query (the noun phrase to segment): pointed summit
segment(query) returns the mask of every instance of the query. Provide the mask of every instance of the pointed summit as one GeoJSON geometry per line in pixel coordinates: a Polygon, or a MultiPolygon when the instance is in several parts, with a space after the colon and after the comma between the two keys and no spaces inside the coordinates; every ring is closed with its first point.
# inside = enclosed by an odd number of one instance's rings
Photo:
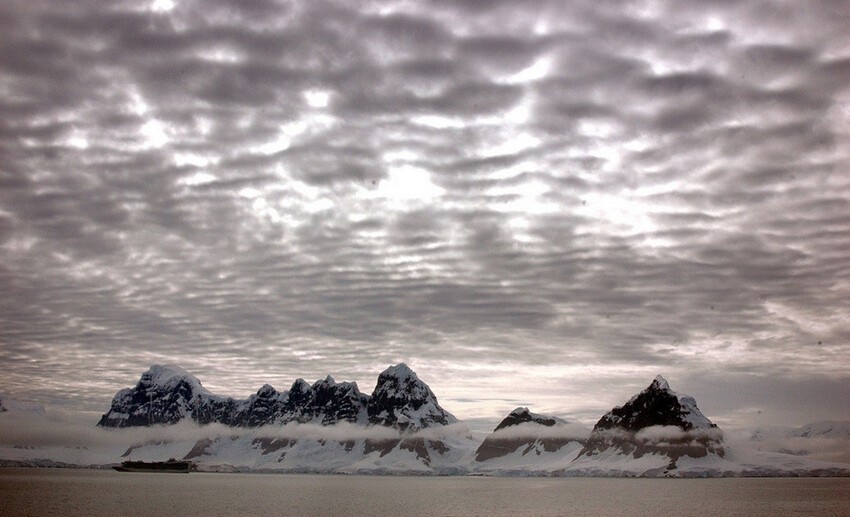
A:
{"type": "Polygon", "coordinates": [[[439,406],[436,396],[424,382],[403,362],[385,369],[379,376],[376,387],[367,405],[369,423],[377,425],[391,426],[404,430],[413,430],[438,425],[445,425],[458,422],[456,418],[439,406]]]}
{"type": "Polygon", "coordinates": [[[533,413],[526,407],[518,407],[509,413],[498,425],[492,434],[488,435],[476,451],[475,461],[482,462],[506,456],[513,453],[518,453],[523,457],[535,458],[544,453],[552,453],[560,450],[565,446],[571,443],[575,445],[570,451],[582,445],[573,437],[568,436],[569,433],[549,433],[543,430],[567,424],[565,420],[552,416],[533,413]]]}
{"type": "Polygon", "coordinates": [[[704,416],[697,407],[695,398],[685,395],[680,395],[673,391],[664,377],[658,374],[649,386],[634,396],[625,405],[616,407],[604,415],[595,426],[594,430],[618,428],[635,432],[648,427],[657,426],[673,426],[685,431],[696,429],[709,429],[718,427],[704,416]]]}
{"type": "Polygon", "coordinates": [[[701,413],[692,397],[673,393],[664,377],[657,376],[647,388],[634,396],[625,405],[616,407],[601,417],[594,427],[590,438],[580,454],[590,456],[613,448],[622,454],[633,455],[636,459],[645,454],[662,454],[671,457],[670,469],[676,468],[676,462],[680,456],[701,457],[711,453],[723,457],[722,435],[716,425],[701,413]]]}
{"type": "Polygon", "coordinates": [[[494,430],[494,432],[509,427],[521,424],[522,423],[531,422],[549,427],[559,424],[564,424],[567,422],[557,417],[533,413],[526,407],[519,407],[510,412],[509,415],[502,420],[494,430]]]}
{"type": "Polygon", "coordinates": [[[181,383],[185,383],[191,387],[193,391],[209,393],[201,384],[198,379],[179,366],[173,365],[165,365],[153,364],[148,371],[143,373],[137,387],[143,387],[147,389],[172,389],[181,383]]]}
{"type": "Polygon", "coordinates": [[[655,377],[649,388],[653,388],[660,390],[670,390],[669,384],[665,378],[660,375],[655,377]]]}
{"type": "Polygon", "coordinates": [[[265,384],[258,390],[257,394],[256,394],[258,398],[269,398],[277,396],[278,394],[274,387],[269,384],[265,384]]]}
{"type": "Polygon", "coordinates": [[[686,431],[691,429],[716,428],[714,424],[703,415],[697,407],[694,398],[685,395],[680,396],[671,390],[667,381],[659,374],[648,387],[633,397],[625,405],[616,407],[604,415],[595,426],[593,430],[620,428],[635,432],[647,427],[656,426],[674,426],[686,431]]]}

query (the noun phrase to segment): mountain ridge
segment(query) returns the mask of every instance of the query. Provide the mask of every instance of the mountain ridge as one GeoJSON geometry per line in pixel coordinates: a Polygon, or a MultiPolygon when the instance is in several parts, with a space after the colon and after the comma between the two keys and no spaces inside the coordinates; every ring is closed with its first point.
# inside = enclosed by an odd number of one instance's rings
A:
{"type": "Polygon", "coordinates": [[[201,424],[217,423],[233,427],[258,427],[266,425],[283,425],[290,422],[332,425],[341,422],[387,426],[405,430],[415,430],[433,426],[457,423],[456,417],[442,408],[430,388],[403,362],[382,371],[372,395],[366,395],[360,392],[356,382],[336,382],[330,375],[311,384],[300,378],[293,382],[289,390],[280,392],[267,383],[246,399],[238,399],[216,395],[208,391],[195,376],[176,365],[152,365],[150,369],[142,374],[135,387],[119,390],[113,398],[110,408],[101,418],[97,425],[103,427],[143,427],[160,424],[174,424],[186,419],[201,424]]]}
{"type": "Polygon", "coordinates": [[[206,471],[307,472],[317,473],[560,476],[693,477],[850,475],[850,467],[825,446],[843,446],[845,422],[816,422],[802,428],[788,441],[797,447],[788,453],[761,442],[725,442],[722,431],[700,412],[693,397],[675,393],[661,376],[648,387],[602,416],[592,430],[553,416],[535,413],[525,406],[514,409],[482,440],[474,438],[466,426],[440,407],[433,392],[403,363],[383,371],[372,395],[361,394],[354,382],[338,382],[330,375],[311,384],[298,378],[288,391],[278,391],[267,383],[243,401],[212,394],[194,377],[178,367],[156,366],[144,373],[135,387],[118,391],[109,412],[102,417],[115,428],[131,422],[145,428],[126,433],[104,432],[102,446],[56,446],[51,435],[44,445],[35,445],[33,436],[54,425],[46,425],[46,415],[1,413],[0,421],[7,433],[6,444],[0,443],[0,463],[40,465],[108,465],[125,458],[148,461],[171,457],[191,459],[206,471]],[[762,448],[743,447],[741,443],[758,443],[762,448]],[[222,424],[207,427],[195,424],[207,422],[222,424]],[[176,419],[174,426],[160,425],[176,419]]]}

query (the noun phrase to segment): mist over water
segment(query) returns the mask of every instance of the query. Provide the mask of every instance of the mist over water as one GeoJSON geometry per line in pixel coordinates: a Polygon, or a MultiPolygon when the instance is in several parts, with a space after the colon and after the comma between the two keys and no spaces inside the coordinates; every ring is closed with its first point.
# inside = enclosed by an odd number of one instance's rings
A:
{"type": "MultiPolygon", "coordinates": [[[[388,440],[397,439],[401,436],[399,430],[384,426],[365,426],[342,422],[328,426],[309,423],[305,424],[291,423],[282,426],[272,425],[250,428],[238,428],[217,424],[198,425],[188,421],[182,421],[176,424],[134,428],[109,428],[97,427],[90,423],[54,414],[0,414],[0,445],[13,446],[53,446],[68,447],[127,446],[146,443],[196,440],[246,436],[254,438],[271,438],[337,441],[356,440],[388,440]]],[[[466,437],[471,436],[468,426],[462,422],[438,427],[422,429],[412,433],[405,433],[406,437],[430,439],[440,439],[453,436],[466,437]]]]}
{"type": "MultiPolygon", "coordinates": [[[[290,423],[284,426],[264,426],[256,428],[233,428],[218,424],[200,425],[185,421],[174,425],[116,429],[97,427],[87,420],[53,412],[43,413],[0,413],[0,446],[56,447],[79,448],[123,448],[146,443],[188,441],[226,437],[249,436],[255,438],[271,438],[337,441],[356,440],[389,440],[399,438],[399,433],[395,429],[380,426],[364,427],[343,422],[332,426],[290,423]]],[[[738,451],[763,451],[788,453],[820,460],[850,463],[850,439],[839,437],[821,437],[805,438],[776,434],[757,441],[749,440],[749,430],[740,429],[724,432],[709,430],[704,432],[716,438],[722,436],[725,445],[738,451]]],[[[591,430],[577,424],[569,424],[550,427],[526,424],[503,428],[491,436],[495,438],[562,439],[587,440],[591,430]]],[[[483,440],[485,433],[471,433],[467,424],[460,423],[421,430],[410,436],[428,439],[441,439],[449,437],[474,437],[476,442],[483,440]]],[[[647,442],[664,441],[694,436],[677,429],[653,426],[640,432],[637,438],[647,442]]]]}

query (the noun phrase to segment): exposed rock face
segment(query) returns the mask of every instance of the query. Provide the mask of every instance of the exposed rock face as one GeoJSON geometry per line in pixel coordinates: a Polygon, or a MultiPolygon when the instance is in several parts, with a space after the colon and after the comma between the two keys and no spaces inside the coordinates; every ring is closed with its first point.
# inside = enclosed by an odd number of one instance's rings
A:
{"type": "Polygon", "coordinates": [[[445,425],[456,423],[457,419],[438,405],[436,396],[424,382],[406,365],[402,363],[387,369],[379,375],[377,385],[367,404],[368,421],[370,424],[395,427],[403,431],[421,429],[436,425],[445,425]]]}
{"type": "Polygon", "coordinates": [[[325,380],[316,382],[312,387],[313,396],[309,410],[312,421],[319,422],[324,425],[330,425],[342,421],[365,424],[367,419],[367,405],[369,398],[360,392],[356,383],[348,382],[336,383],[332,377],[328,376],[325,380]]]}
{"type": "Polygon", "coordinates": [[[233,420],[236,425],[246,427],[256,427],[268,424],[277,421],[282,418],[284,405],[288,394],[279,392],[269,384],[266,384],[258,390],[256,394],[251,395],[244,403],[240,404],[233,420]]]}
{"type": "Polygon", "coordinates": [[[666,380],[658,375],[648,387],[622,406],[613,409],[601,417],[594,429],[608,429],[619,428],[635,432],[651,426],[675,426],[684,430],[714,428],[718,427],[708,420],[699,410],[694,399],[688,396],[680,396],[671,390],[666,380]]]}
{"type": "Polygon", "coordinates": [[[206,390],[196,378],[177,366],[154,366],[144,373],[136,386],[119,391],[114,398],[109,412],[102,417],[98,425],[106,427],[128,427],[175,423],[187,419],[203,424],[214,423],[242,427],[254,427],[292,422],[331,424],[341,421],[366,422],[366,397],[360,393],[355,383],[337,383],[330,377],[311,386],[301,379],[296,381],[289,392],[279,392],[267,384],[246,400],[239,400],[215,395],[206,390]]]}
{"type": "Polygon", "coordinates": [[[433,393],[406,365],[401,364],[383,371],[372,398],[361,393],[356,383],[348,382],[338,383],[330,376],[311,385],[301,379],[295,381],[288,392],[279,392],[267,384],[244,401],[215,395],[204,388],[198,379],[179,367],[154,365],[144,373],[136,386],[119,391],[113,399],[110,409],[97,424],[106,427],[129,427],[176,423],[187,418],[201,424],[216,423],[239,427],[257,427],[265,425],[281,425],[292,422],[328,425],[343,422],[389,426],[404,430],[413,430],[456,422],[456,418],[440,407],[433,393]]]}
{"type": "Polygon", "coordinates": [[[495,432],[505,428],[528,422],[532,422],[548,427],[567,422],[559,418],[530,412],[527,407],[521,407],[515,409],[498,424],[494,431],[495,432]]]}
{"type": "Polygon", "coordinates": [[[491,435],[487,436],[476,452],[475,460],[479,462],[508,455],[522,448],[522,455],[526,456],[530,453],[555,452],[571,442],[580,441],[575,437],[570,436],[566,432],[559,436],[554,433],[547,434],[540,432],[544,429],[565,425],[567,422],[559,418],[530,412],[528,408],[522,407],[514,410],[498,424],[491,435]]]}
{"type": "Polygon", "coordinates": [[[366,402],[369,398],[360,393],[356,383],[337,383],[329,375],[326,379],[318,381],[311,386],[302,379],[296,380],[288,392],[278,392],[268,384],[264,386],[254,395],[242,403],[238,404],[239,408],[233,419],[232,425],[243,427],[258,427],[264,425],[282,425],[290,422],[309,423],[317,423],[327,425],[343,421],[354,423],[364,423],[366,419],[366,402]]]}
{"type": "Polygon", "coordinates": [[[672,391],[664,377],[658,376],[650,385],[623,405],[615,408],[604,415],[595,426],[588,442],[580,454],[590,456],[612,449],[617,452],[638,458],[645,454],[665,454],[671,458],[670,469],[675,468],[675,461],[682,456],[701,457],[711,454],[724,455],[722,444],[722,434],[715,424],[701,413],[692,397],[679,395],[672,391]]]}
{"type": "Polygon", "coordinates": [[[145,426],[157,424],[172,424],[187,418],[204,423],[216,422],[230,425],[235,402],[230,399],[216,396],[206,390],[196,378],[177,366],[165,366],[155,365],[143,374],[135,387],[121,390],[115,395],[108,413],[103,416],[97,425],[107,427],[124,427],[145,426]]]}

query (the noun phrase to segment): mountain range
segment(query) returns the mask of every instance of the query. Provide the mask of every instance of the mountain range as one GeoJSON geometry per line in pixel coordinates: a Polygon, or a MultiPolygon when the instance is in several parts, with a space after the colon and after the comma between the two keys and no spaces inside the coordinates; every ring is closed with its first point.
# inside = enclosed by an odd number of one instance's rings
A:
{"type": "Polygon", "coordinates": [[[288,391],[280,392],[267,383],[247,399],[240,400],[213,394],[203,387],[199,380],[178,366],[155,365],[142,375],[135,387],[121,390],[114,396],[110,409],[97,424],[103,427],[134,427],[176,423],[183,420],[190,420],[200,424],[216,423],[234,427],[257,427],[269,425],[279,426],[291,423],[330,425],[342,422],[387,426],[403,430],[416,430],[432,426],[456,423],[457,419],[441,407],[432,391],[407,365],[402,363],[386,369],[379,375],[377,385],[371,395],[362,394],[355,382],[337,382],[330,376],[311,384],[299,378],[292,385],[288,391]]]}
{"type": "MultiPolygon", "coordinates": [[[[850,475],[850,464],[818,461],[804,455],[746,447],[733,447],[725,441],[723,432],[700,411],[694,398],[674,392],[661,375],[629,400],[605,413],[591,430],[558,417],[536,413],[523,406],[512,411],[482,440],[474,438],[467,427],[439,404],[436,395],[408,366],[400,363],[381,372],[372,394],[362,394],[355,382],[337,382],[330,376],[310,384],[299,378],[284,392],[266,384],[245,400],[211,394],[198,379],[178,366],[151,366],[133,387],[119,390],[97,425],[131,434],[135,443],[99,456],[92,464],[112,463],[122,459],[157,460],[172,457],[194,460],[204,470],[393,474],[444,474],[582,476],[645,476],[850,475]]],[[[849,443],[846,422],[824,422],[797,429],[794,440],[827,439],[839,444],[849,443]]],[[[0,444],[0,465],[12,461],[39,464],[37,447],[5,448],[0,444]]],[[[58,458],[67,452],[54,448],[51,453],[58,458]]],[[[0,412],[10,405],[0,396],[0,412]]],[[[78,450],[75,458],[86,456],[78,450]]]]}

